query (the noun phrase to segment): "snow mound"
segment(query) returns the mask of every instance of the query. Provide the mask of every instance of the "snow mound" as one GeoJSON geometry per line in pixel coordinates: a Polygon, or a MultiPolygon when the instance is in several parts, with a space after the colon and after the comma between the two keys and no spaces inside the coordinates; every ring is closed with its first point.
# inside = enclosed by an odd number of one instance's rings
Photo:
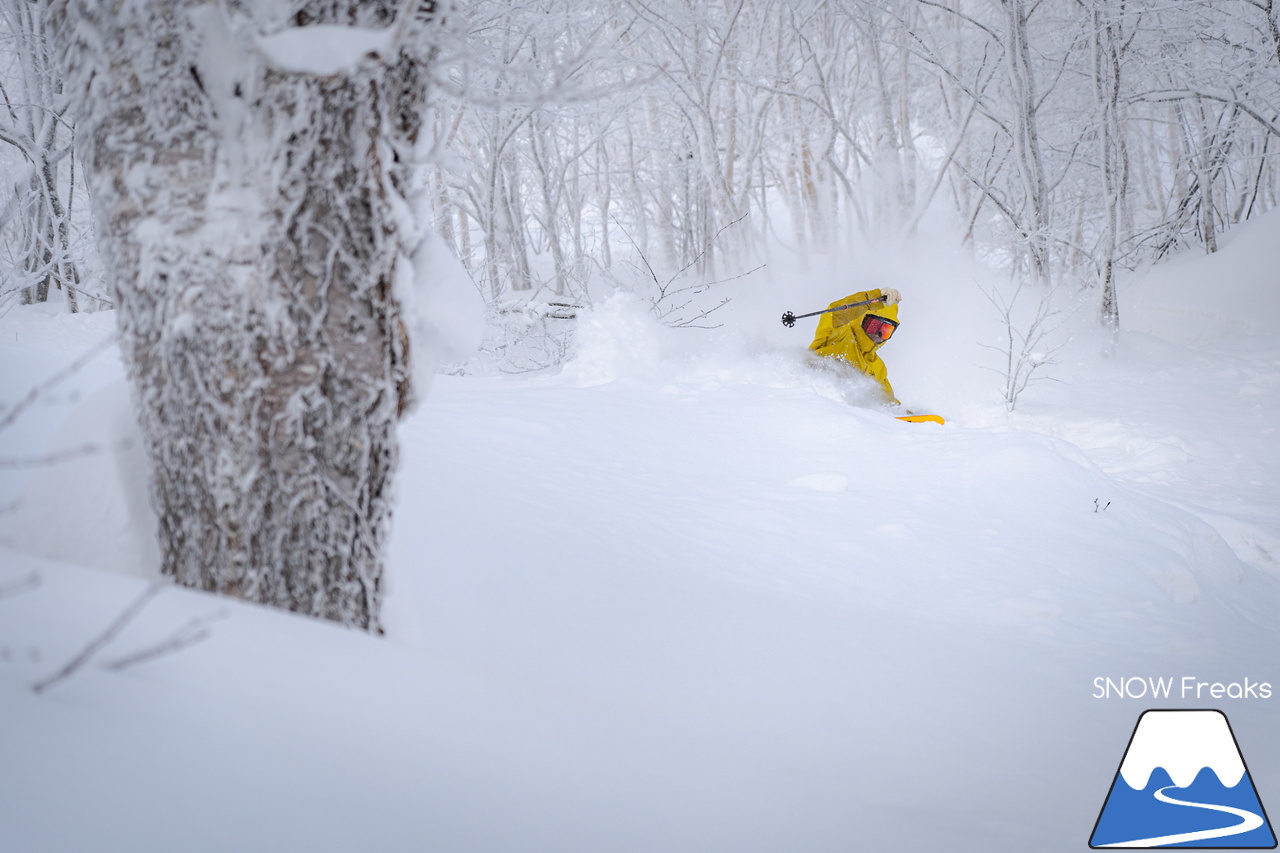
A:
{"type": "Polygon", "coordinates": [[[1275,286],[1276,269],[1280,268],[1280,210],[1273,211],[1234,229],[1223,238],[1225,245],[1213,256],[1189,252],[1120,284],[1121,324],[1127,329],[1149,333],[1179,343],[1200,345],[1255,335],[1280,334],[1280,289],[1275,286]]]}
{"type": "Polygon", "coordinates": [[[68,460],[36,465],[24,488],[15,512],[0,518],[0,540],[21,552],[69,563],[147,577],[159,577],[160,557],[155,535],[157,521],[147,494],[147,462],[125,381],[120,380],[100,390],[75,407],[54,434],[45,452],[49,461],[67,454],[68,460]]]}
{"type": "Polygon", "coordinates": [[[849,484],[849,478],[842,474],[830,473],[803,475],[792,480],[791,485],[798,488],[808,489],[821,492],[838,492],[847,491],[849,484]]]}
{"type": "Polygon", "coordinates": [[[661,337],[663,330],[642,299],[632,294],[620,292],[611,296],[596,308],[586,312],[580,317],[577,332],[577,346],[575,358],[566,366],[565,373],[580,386],[585,387],[607,384],[623,377],[650,376],[662,360],[661,337]]]}
{"type": "MultiPolygon", "coordinates": [[[[467,271],[438,235],[423,228],[419,234],[419,242],[411,257],[402,256],[396,265],[395,294],[404,309],[404,317],[409,338],[414,381],[419,397],[425,396],[437,369],[444,365],[463,362],[472,356],[478,348],[484,334],[484,309],[483,302],[467,271]]],[[[417,221],[406,217],[400,227],[412,228],[417,221]]]]}
{"type": "MultiPolygon", "coordinates": [[[[137,851],[258,849],[581,850],[1019,850],[1079,848],[1140,703],[1095,696],[1097,677],[1273,678],[1280,591],[1275,572],[1279,338],[1198,350],[1128,332],[1108,357],[1084,358],[1012,416],[970,391],[989,324],[980,290],[960,275],[903,268],[906,324],[884,353],[895,388],[943,407],[948,427],[906,425],[863,399],[858,381],[807,359],[808,330],[780,327],[779,308],[816,308],[850,282],[732,306],[760,324],[699,334],[663,327],[640,297],[617,295],[582,315],[577,355],[558,376],[438,376],[428,404],[404,422],[396,524],[388,546],[389,639],[170,587],[57,693],[36,697],[29,685],[55,672],[139,596],[143,581],[0,549],[0,748],[0,824],[13,849],[99,849],[107,836],[137,851]],[[194,623],[213,627],[206,641],[120,672],[100,665],[154,646],[194,623]]],[[[88,566],[146,567],[124,538],[152,523],[132,514],[145,467],[124,453],[22,472],[24,506],[6,519],[4,536],[88,566]]],[[[126,396],[110,388],[75,408],[62,388],[1,435],[17,459],[120,438],[128,425],[126,396]]],[[[16,399],[80,350],[92,318],[48,318],[19,309],[0,319],[0,401],[16,399]]],[[[1252,765],[1280,766],[1273,700],[1231,699],[1229,714],[1252,765]]],[[[1200,764],[1229,781],[1235,768],[1219,731],[1206,749],[1134,751],[1129,769],[1146,776],[1157,759],[1180,779],[1200,764]]],[[[1266,246],[1245,230],[1205,267],[1220,271],[1266,246]]],[[[122,372],[105,359],[88,367],[76,388],[105,387],[122,372]]],[[[414,257],[400,285],[429,284],[431,264],[414,257]]],[[[1223,290],[1223,312],[1260,294],[1223,290]]],[[[0,469],[0,486],[19,495],[16,471],[0,469]]]]}
{"type": "Polygon", "coordinates": [[[305,27],[291,28],[269,36],[261,36],[256,39],[258,48],[274,67],[287,71],[325,76],[349,72],[368,56],[387,56],[391,50],[396,32],[394,28],[378,29],[331,25],[313,25],[305,27]]]}

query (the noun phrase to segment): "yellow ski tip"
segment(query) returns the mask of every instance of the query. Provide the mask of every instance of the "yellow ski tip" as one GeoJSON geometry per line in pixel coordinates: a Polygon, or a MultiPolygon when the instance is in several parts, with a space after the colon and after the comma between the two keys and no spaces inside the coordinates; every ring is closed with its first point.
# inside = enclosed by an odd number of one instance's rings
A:
{"type": "Polygon", "coordinates": [[[941,424],[945,424],[945,420],[940,416],[931,414],[929,415],[898,416],[896,419],[914,423],[933,422],[941,424]]]}

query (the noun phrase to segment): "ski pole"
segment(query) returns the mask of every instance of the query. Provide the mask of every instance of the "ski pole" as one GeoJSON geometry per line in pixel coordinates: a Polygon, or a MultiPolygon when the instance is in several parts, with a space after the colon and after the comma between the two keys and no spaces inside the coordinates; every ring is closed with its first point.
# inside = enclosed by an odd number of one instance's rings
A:
{"type": "Polygon", "coordinates": [[[794,327],[797,320],[805,318],[841,310],[868,305],[884,301],[885,297],[882,296],[867,300],[847,304],[801,315],[795,315],[790,311],[785,312],[782,316],[782,323],[788,327],[794,327]]]}

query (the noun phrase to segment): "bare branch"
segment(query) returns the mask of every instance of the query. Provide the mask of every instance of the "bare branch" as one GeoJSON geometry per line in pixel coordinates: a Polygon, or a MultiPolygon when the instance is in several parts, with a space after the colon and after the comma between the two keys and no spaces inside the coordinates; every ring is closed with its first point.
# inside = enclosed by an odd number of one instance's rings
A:
{"type": "Polygon", "coordinates": [[[0,430],[8,428],[29,408],[55,387],[77,373],[98,356],[116,343],[116,333],[111,333],[91,347],[65,368],[55,374],[44,382],[34,387],[21,399],[4,410],[0,410],[0,430]]]}
{"type": "Polygon", "coordinates": [[[209,626],[215,622],[228,618],[230,614],[228,610],[222,609],[213,613],[191,619],[171,634],[158,642],[121,657],[102,662],[101,667],[110,671],[118,672],[151,660],[179,652],[208,638],[212,632],[209,626]]]}
{"type": "Polygon", "coordinates": [[[33,571],[18,580],[0,584],[0,599],[10,598],[39,588],[44,581],[39,571],[33,571]]]}
{"type": "Polygon", "coordinates": [[[119,634],[167,585],[156,582],[149,584],[137,598],[119,614],[116,618],[100,635],[90,642],[74,657],[54,674],[32,685],[32,691],[38,695],[43,693],[72,676],[79,670],[98,652],[116,638],[119,634]]]}
{"type": "Polygon", "coordinates": [[[50,453],[41,456],[17,458],[0,458],[0,468],[9,470],[51,466],[81,458],[108,453],[118,453],[130,449],[133,445],[132,439],[124,439],[111,446],[94,443],[87,443],[78,447],[50,453]]]}

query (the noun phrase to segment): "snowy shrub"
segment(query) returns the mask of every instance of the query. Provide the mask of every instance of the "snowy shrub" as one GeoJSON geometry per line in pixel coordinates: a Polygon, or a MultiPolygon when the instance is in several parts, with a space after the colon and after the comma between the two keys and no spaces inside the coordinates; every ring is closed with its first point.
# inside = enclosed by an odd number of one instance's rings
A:
{"type": "Polygon", "coordinates": [[[1001,377],[1000,394],[1007,411],[1014,412],[1022,394],[1032,382],[1048,378],[1043,370],[1053,363],[1055,354],[1065,345],[1056,335],[1062,324],[1062,312],[1054,306],[1052,288],[1030,284],[1023,278],[1019,278],[1008,287],[1005,294],[997,285],[983,292],[995,310],[1000,322],[1000,336],[997,345],[983,344],[987,348],[999,354],[998,367],[986,367],[1001,377]]]}

